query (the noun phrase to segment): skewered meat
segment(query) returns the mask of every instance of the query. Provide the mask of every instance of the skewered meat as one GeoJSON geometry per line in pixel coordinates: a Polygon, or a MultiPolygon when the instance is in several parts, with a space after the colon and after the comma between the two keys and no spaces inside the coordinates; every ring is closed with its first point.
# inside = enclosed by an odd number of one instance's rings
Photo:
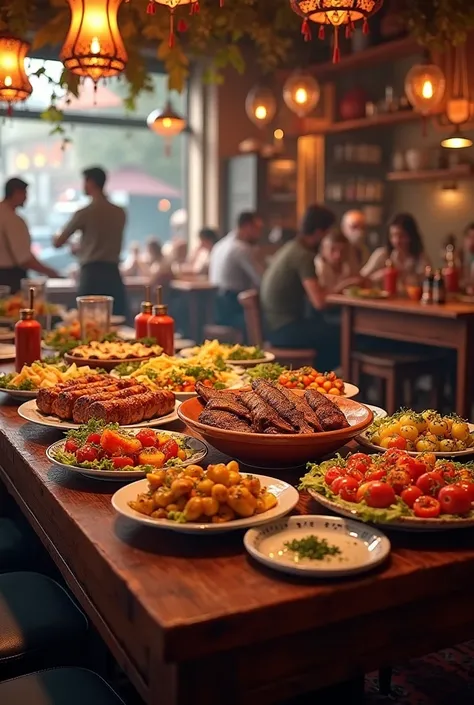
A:
{"type": "Polygon", "coordinates": [[[267,429],[271,428],[275,429],[280,433],[295,433],[295,429],[286,421],[280,417],[273,407],[265,401],[258,395],[251,391],[240,394],[240,397],[243,403],[247,406],[251,413],[254,427],[256,432],[263,433],[267,429]]]}
{"type": "Polygon", "coordinates": [[[167,391],[146,391],[127,398],[113,398],[105,400],[93,402],[89,409],[89,418],[95,418],[103,421],[106,423],[117,423],[123,426],[135,425],[145,420],[166,415],[172,411],[174,407],[174,393],[167,391]]]}
{"type": "Polygon", "coordinates": [[[281,417],[291,424],[293,433],[313,433],[313,429],[305,419],[304,415],[297,409],[294,402],[279,391],[275,385],[263,379],[257,379],[252,382],[252,387],[256,393],[276,411],[278,416],[281,417]]]}
{"type": "Polygon", "coordinates": [[[302,413],[307,423],[312,427],[314,431],[321,432],[323,429],[315,413],[309,405],[305,398],[280,385],[277,385],[277,389],[288,399],[292,401],[295,405],[297,410],[302,413]]]}
{"type": "Polygon", "coordinates": [[[85,423],[92,418],[90,409],[92,404],[97,401],[105,401],[109,399],[116,399],[127,398],[148,391],[147,387],[142,384],[137,384],[121,389],[107,388],[105,390],[92,394],[87,394],[76,400],[73,407],[72,416],[74,423],[85,423]]]}
{"type": "Polygon", "coordinates": [[[201,423],[226,430],[241,432],[251,432],[250,425],[245,420],[225,411],[219,411],[209,410],[206,408],[199,414],[198,421],[201,423]]]}
{"type": "Polygon", "coordinates": [[[235,399],[235,394],[229,391],[219,390],[207,387],[201,382],[196,382],[195,389],[200,400],[205,403],[209,402],[211,400],[215,400],[217,399],[222,400],[235,399]]]}
{"type": "Polygon", "coordinates": [[[217,397],[211,398],[209,402],[206,405],[206,410],[213,411],[224,411],[232,414],[240,418],[242,418],[250,422],[251,420],[251,415],[247,407],[235,395],[232,397],[219,398],[217,397]]]}
{"type": "MultiPolygon", "coordinates": [[[[54,401],[52,405],[52,413],[62,419],[71,419],[74,405],[77,399],[83,396],[91,394],[91,385],[79,388],[75,387],[62,391],[54,401]]],[[[108,379],[105,387],[109,392],[116,391],[131,386],[136,382],[127,380],[115,380],[111,378],[111,384],[108,379]]],[[[99,383],[93,386],[98,390],[102,384],[99,383]]]]}
{"type": "Polygon", "coordinates": [[[344,414],[338,406],[330,399],[325,395],[313,389],[305,391],[305,397],[311,407],[314,411],[319,420],[324,431],[338,430],[350,426],[344,414]]]}
{"type": "Polygon", "coordinates": [[[61,392],[74,389],[81,390],[88,390],[99,389],[115,383],[117,381],[102,375],[89,375],[78,380],[72,380],[64,384],[59,384],[51,388],[39,390],[37,398],[37,406],[40,411],[45,414],[51,414],[53,405],[61,392]]]}

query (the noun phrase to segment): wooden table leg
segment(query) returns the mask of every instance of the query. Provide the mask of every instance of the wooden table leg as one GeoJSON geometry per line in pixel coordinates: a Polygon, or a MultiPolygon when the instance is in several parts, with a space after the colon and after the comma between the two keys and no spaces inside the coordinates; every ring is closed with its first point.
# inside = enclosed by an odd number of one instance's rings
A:
{"type": "Polygon", "coordinates": [[[353,332],[352,328],[353,318],[352,308],[348,306],[344,306],[342,309],[341,322],[341,363],[343,371],[343,378],[348,381],[350,380],[351,372],[351,356],[353,337],[353,332]]]}
{"type": "Polygon", "coordinates": [[[457,360],[456,383],[455,403],[456,411],[462,418],[469,418],[471,410],[471,395],[472,377],[470,369],[474,353],[474,331],[472,325],[468,319],[464,319],[460,328],[460,332],[458,337],[457,360]]]}

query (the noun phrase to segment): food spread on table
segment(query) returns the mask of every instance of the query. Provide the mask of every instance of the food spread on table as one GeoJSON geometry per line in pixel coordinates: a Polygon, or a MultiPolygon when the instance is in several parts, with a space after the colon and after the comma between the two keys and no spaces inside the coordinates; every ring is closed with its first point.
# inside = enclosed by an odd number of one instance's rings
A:
{"type": "Polygon", "coordinates": [[[188,352],[190,356],[195,356],[197,360],[204,363],[210,361],[214,361],[218,360],[225,361],[244,361],[261,360],[265,359],[265,352],[259,346],[251,346],[222,344],[216,339],[211,341],[206,341],[203,345],[190,348],[188,352]]]}
{"type": "Polygon", "coordinates": [[[363,435],[375,446],[382,449],[397,448],[404,450],[421,452],[426,451],[451,453],[463,451],[474,446],[474,434],[470,430],[469,425],[465,420],[454,414],[444,416],[433,410],[427,410],[421,413],[417,413],[409,409],[402,410],[391,416],[376,420],[363,435]]]}
{"type": "Polygon", "coordinates": [[[38,410],[43,414],[82,424],[94,418],[107,423],[117,423],[123,426],[135,425],[147,420],[164,416],[172,412],[175,405],[175,397],[171,391],[153,391],[144,385],[138,384],[133,380],[120,380],[109,375],[91,374],[78,379],[49,388],[39,390],[36,402],[38,410]]]}
{"type": "MultiPolygon", "coordinates": [[[[0,299],[0,317],[4,318],[19,319],[21,309],[25,308],[25,303],[21,295],[14,295],[4,299],[0,299]]],[[[35,301],[35,314],[38,316],[43,316],[48,314],[53,315],[57,314],[60,310],[60,306],[39,300],[35,301]]]]}
{"type": "Polygon", "coordinates": [[[369,522],[389,523],[401,518],[450,520],[454,517],[474,519],[474,466],[436,458],[433,453],[425,452],[411,458],[406,451],[393,448],[380,455],[367,455],[363,453],[356,453],[345,458],[339,456],[319,464],[309,464],[309,471],[302,479],[301,489],[308,490],[316,497],[332,499],[336,512],[338,507],[348,510],[361,520],[369,522]]]}
{"type": "Polygon", "coordinates": [[[292,370],[277,363],[262,363],[248,370],[245,374],[251,379],[264,379],[277,382],[282,386],[288,389],[315,389],[322,394],[340,395],[344,395],[344,381],[336,375],[335,371],[325,372],[320,372],[311,367],[304,367],[294,370],[292,370]]]}
{"type": "Polygon", "coordinates": [[[24,365],[22,369],[19,373],[10,373],[0,377],[0,388],[15,391],[34,391],[44,388],[48,388],[96,373],[96,370],[92,370],[87,366],[77,366],[73,364],[69,366],[61,362],[57,362],[53,364],[49,364],[43,361],[38,361],[30,365],[24,365]]]}
{"type": "Polygon", "coordinates": [[[128,504],[133,510],[156,519],[165,519],[181,523],[193,522],[208,523],[226,523],[239,518],[246,518],[266,512],[278,504],[277,497],[270,491],[262,487],[258,477],[241,474],[239,466],[235,460],[225,464],[209,465],[207,470],[197,465],[191,465],[183,470],[175,469],[152,473],[147,476],[149,487],[148,492],[139,495],[128,504]]]}
{"type": "Polygon", "coordinates": [[[200,383],[195,384],[198,397],[206,405],[198,419],[200,423],[227,430],[249,433],[280,434],[312,434],[324,431],[332,431],[348,427],[348,422],[342,410],[326,395],[321,394],[315,389],[307,389],[302,397],[280,385],[262,379],[252,380],[252,390],[239,393],[211,389],[200,383]]]}
{"type": "Polygon", "coordinates": [[[102,342],[94,341],[74,347],[69,353],[70,357],[89,360],[101,360],[105,361],[116,360],[138,360],[160,355],[163,349],[157,345],[147,345],[139,341],[132,342],[116,340],[102,342]]]}

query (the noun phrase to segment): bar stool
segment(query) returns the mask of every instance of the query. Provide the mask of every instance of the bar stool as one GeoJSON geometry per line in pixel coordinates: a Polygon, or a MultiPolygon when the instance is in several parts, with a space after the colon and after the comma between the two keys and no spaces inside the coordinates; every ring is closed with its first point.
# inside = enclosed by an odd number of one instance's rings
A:
{"type": "MultiPolygon", "coordinates": [[[[364,382],[364,377],[372,377],[377,381],[384,397],[384,406],[390,415],[403,406],[410,408],[413,404],[413,390],[415,381],[423,376],[431,376],[431,408],[439,409],[442,397],[445,377],[445,369],[446,355],[442,353],[432,355],[414,354],[405,355],[396,353],[374,352],[375,353],[353,352],[351,356],[352,368],[352,380],[363,392],[364,382]]],[[[367,396],[365,390],[363,395],[367,396]]]]}
{"type": "Polygon", "coordinates": [[[315,350],[303,349],[277,348],[263,341],[263,329],[258,290],[249,290],[243,292],[238,295],[238,299],[244,310],[245,323],[249,344],[261,347],[266,351],[275,355],[275,360],[284,365],[289,365],[295,368],[306,366],[313,366],[317,353],[315,350]]]}
{"type": "Polygon", "coordinates": [[[68,665],[80,658],[88,628],[86,617],[60,585],[45,575],[31,572],[13,572],[0,574],[0,679],[20,675],[28,671],[53,665],[68,665]]]}
{"type": "Polygon", "coordinates": [[[117,694],[100,676],[89,670],[77,668],[59,668],[32,673],[0,683],[0,704],[5,705],[85,705],[124,705],[124,701],[117,694]]]}

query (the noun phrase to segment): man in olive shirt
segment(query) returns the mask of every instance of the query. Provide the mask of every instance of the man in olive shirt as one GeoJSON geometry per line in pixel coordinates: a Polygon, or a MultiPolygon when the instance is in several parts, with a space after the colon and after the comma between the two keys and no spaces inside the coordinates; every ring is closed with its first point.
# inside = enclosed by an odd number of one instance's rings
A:
{"type": "Polygon", "coordinates": [[[84,192],[92,198],[89,205],[76,212],[60,234],[54,238],[54,246],[58,248],[64,245],[76,231],[81,231],[81,237],[79,246],[76,252],[81,266],[78,292],[80,296],[89,295],[109,295],[114,297],[114,314],[126,315],[126,294],[119,270],[119,263],[126,220],[126,214],[124,210],[110,202],[104,193],[104,189],[107,177],[105,171],[98,166],[84,170],[84,192]]]}
{"type": "Polygon", "coordinates": [[[336,216],[324,206],[312,205],[307,210],[303,218],[299,234],[277,252],[263,277],[260,293],[261,305],[267,327],[267,337],[276,347],[318,349],[318,366],[322,369],[330,369],[337,365],[339,353],[336,328],[327,324],[321,312],[325,305],[325,292],[320,286],[316,277],[314,259],[322,239],[334,224],[336,216]],[[308,316],[308,301],[312,309],[308,316]]]}

